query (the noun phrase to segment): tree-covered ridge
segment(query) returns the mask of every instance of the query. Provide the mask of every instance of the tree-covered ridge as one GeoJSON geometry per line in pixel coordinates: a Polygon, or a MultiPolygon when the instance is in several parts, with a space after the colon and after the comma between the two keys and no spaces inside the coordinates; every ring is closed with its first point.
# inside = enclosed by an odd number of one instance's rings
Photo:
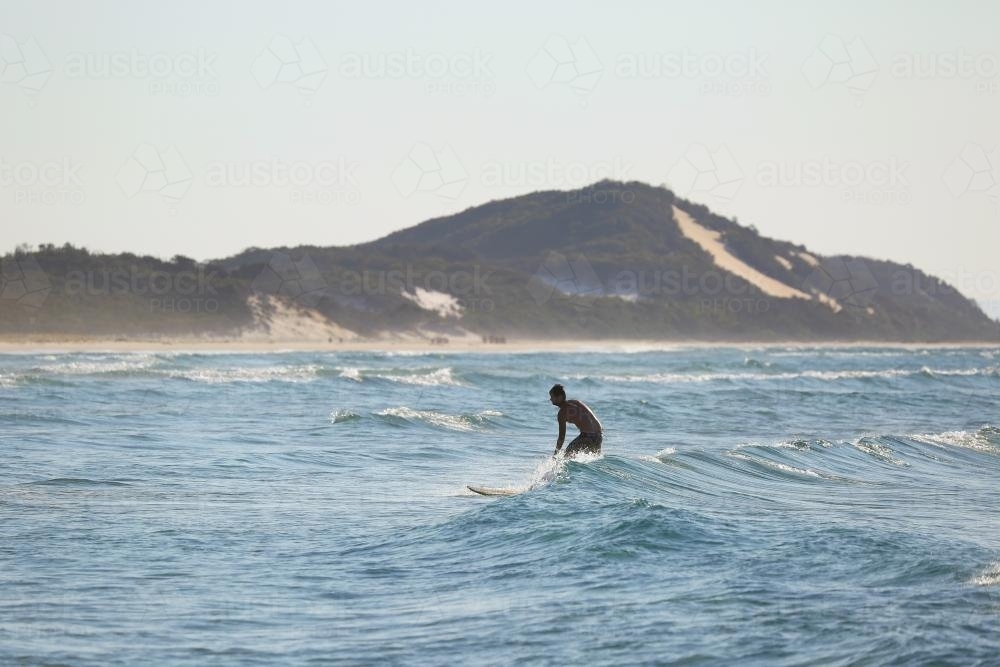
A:
{"type": "Polygon", "coordinates": [[[404,229],[369,243],[346,247],[251,248],[232,257],[200,263],[179,255],[168,261],[148,256],[94,253],[67,245],[23,248],[4,257],[0,295],[0,334],[112,336],[237,335],[260,326],[260,311],[275,300],[316,313],[362,336],[391,331],[445,332],[462,329],[485,335],[718,340],[1000,340],[1000,326],[954,289],[912,267],[861,257],[818,257],[800,245],[763,237],[753,228],[713,214],[707,207],[683,200],[666,189],[638,183],[603,182],[577,191],[545,191],[488,203],[404,229]],[[811,298],[776,298],[717,266],[709,254],[680,230],[673,207],[690,215],[701,227],[716,233],[727,252],[752,269],[811,298]]]}

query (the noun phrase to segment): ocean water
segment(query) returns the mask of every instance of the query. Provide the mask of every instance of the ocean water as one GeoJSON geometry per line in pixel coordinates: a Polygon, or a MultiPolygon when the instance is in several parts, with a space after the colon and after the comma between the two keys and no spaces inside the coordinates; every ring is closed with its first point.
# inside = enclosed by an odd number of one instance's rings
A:
{"type": "Polygon", "coordinates": [[[562,353],[514,354],[277,353],[273,354],[25,354],[0,357],[0,663],[85,665],[486,664],[998,664],[1000,644],[1000,350],[760,347],[648,349],[579,346],[562,353]],[[557,423],[546,391],[556,381],[592,406],[607,428],[603,455],[583,461],[552,460],[557,423]],[[490,499],[466,491],[467,483],[524,489],[518,496],[490,499]]]}

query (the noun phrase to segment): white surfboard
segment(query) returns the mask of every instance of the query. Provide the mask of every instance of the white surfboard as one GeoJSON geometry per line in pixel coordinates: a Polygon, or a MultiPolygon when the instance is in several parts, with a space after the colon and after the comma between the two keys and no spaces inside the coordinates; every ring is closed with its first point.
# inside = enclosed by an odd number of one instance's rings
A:
{"type": "Polygon", "coordinates": [[[466,487],[471,491],[478,494],[486,496],[514,496],[528,489],[522,488],[504,488],[482,487],[470,485],[466,487]]]}

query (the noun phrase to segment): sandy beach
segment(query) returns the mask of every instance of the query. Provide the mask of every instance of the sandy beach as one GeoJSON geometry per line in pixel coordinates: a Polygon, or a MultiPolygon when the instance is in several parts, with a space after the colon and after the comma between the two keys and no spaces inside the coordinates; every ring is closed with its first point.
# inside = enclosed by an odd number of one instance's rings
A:
{"type": "Polygon", "coordinates": [[[976,348],[1000,348],[1000,342],[970,341],[935,342],[846,341],[760,341],[638,340],[624,339],[590,340],[508,339],[506,343],[485,343],[478,339],[466,338],[452,339],[447,343],[432,343],[428,340],[382,338],[349,340],[281,339],[211,338],[207,337],[135,338],[42,337],[29,339],[0,338],[0,354],[56,353],[143,352],[276,353],[285,351],[447,353],[487,353],[524,354],[540,352],[581,351],[610,352],[637,352],[697,348],[735,347],[744,348],[792,347],[813,348],[844,348],[875,347],[909,349],[976,348]]]}

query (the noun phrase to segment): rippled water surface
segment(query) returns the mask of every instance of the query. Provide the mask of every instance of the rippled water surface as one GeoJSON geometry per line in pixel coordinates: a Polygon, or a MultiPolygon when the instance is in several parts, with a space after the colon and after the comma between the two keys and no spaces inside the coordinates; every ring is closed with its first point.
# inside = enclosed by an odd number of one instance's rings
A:
{"type": "Polygon", "coordinates": [[[516,661],[541,664],[652,662],[694,664],[996,664],[1000,644],[1000,402],[1000,351],[995,349],[769,348],[574,349],[558,354],[376,354],[372,353],[0,355],[0,664],[150,665],[357,663],[492,664],[516,661]],[[556,381],[592,406],[607,427],[603,457],[566,463],[550,459],[557,429],[546,391],[556,381]],[[466,491],[466,483],[523,489],[514,497],[486,498],[466,491]]]}

